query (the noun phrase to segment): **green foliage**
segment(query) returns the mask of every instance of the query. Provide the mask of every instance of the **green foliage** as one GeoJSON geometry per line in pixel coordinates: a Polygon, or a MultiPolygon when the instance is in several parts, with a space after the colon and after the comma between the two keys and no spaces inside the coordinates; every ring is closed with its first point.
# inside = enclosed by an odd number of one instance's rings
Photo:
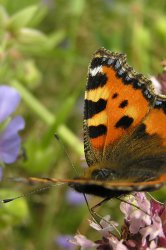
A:
{"type": "Polygon", "coordinates": [[[7,24],[7,28],[15,33],[16,32],[22,28],[27,26],[32,19],[33,21],[33,18],[37,12],[38,11],[38,7],[36,6],[30,6],[24,9],[19,11],[15,14],[10,17],[8,22],[7,24]]]}
{"type": "MultiPolygon", "coordinates": [[[[83,156],[83,144],[80,139],[82,132],[82,120],[83,100],[88,64],[93,52],[101,46],[114,51],[120,51],[126,54],[131,65],[141,72],[154,75],[160,71],[160,61],[164,58],[166,49],[165,45],[166,41],[165,17],[166,5],[164,0],[159,2],[154,0],[143,1],[135,0],[122,1],[106,0],[75,0],[71,1],[61,0],[0,0],[0,83],[14,86],[21,93],[22,101],[19,112],[23,115],[27,125],[22,135],[24,148],[27,156],[25,161],[22,157],[14,166],[6,166],[4,176],[16,176],[20,177],[33,175],[50,177],[65,178],[75,175],[63,151],[54,138],[54,133],[58,134],[68,149],[70,158],[80,166],[79,158],[83,156]]],[[[57,187],[43,194],[32,196],[27,205],[25,198],[5,205],[1,209],[0,229],[3,233],[0,242],[0,248],[4,250],[11,249],[41,250],[50,249],[58,249],[54,242],[55,237],[61,233],[72,234],[79,228],[81,233],[89,234],[87,218],[89,214],[85,207],[74,207],[66,202],[65,195],[65,187],[57,187]]],[[[12,184],[10,195],[6,187],[8,183],[2,182],[1,197],[8,198],[15,195],[17,188],[17,183],[12,184]]],[[[111,210],[108,206],[107,213],[119,218],[119,213],[111,210]]],[[[28,192],[30,187],[23,182],[21,192],[28,192]]],[[[164,190],[159,195],[163,200],[164,190]]],[[[105,209],[100,212],[105,215],[105,209]]],[[[114,200],[111,204],[115,205],[114,200]]]]}

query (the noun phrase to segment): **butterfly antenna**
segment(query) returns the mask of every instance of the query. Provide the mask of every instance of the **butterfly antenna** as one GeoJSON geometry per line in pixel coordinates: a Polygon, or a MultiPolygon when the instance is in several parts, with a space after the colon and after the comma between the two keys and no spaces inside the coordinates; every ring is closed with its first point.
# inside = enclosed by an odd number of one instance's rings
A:
{"type": "Polygon", "coordinates": [[[66,184],[64,183],[55,183],[57,184],[52,184],[39,188],[33,190],[27,193],[23,194],[20,195],[12,198],[9,198],[0,200],[0,202],[6,204],[4,203],[8,203],[18,199],[30,196],[36,193],[38,193],[51,188],[51,187],[66,184]]]}
{"type": "Polygon", "coordinates": [[[55,133],[54,136],[55,138],[61,146],[64,152],[67,157],[70,164],[76,173],[78,176],[79,174],[76,168],[71,160],[67,151],[62,141],[59,136],[55,133]]]}

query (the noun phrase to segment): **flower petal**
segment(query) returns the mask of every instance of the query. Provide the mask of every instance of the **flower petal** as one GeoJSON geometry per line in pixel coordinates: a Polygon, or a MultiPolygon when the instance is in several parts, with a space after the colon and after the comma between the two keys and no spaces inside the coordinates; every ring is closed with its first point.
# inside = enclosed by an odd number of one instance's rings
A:
{"type": "Polygon", "coordinates": [[[0,134],[0,160],[5,163],[13,163],[17,158],[19,153],[21,140],[19,134],[18,136],[18,131],[23,129],[25,125],[25,123],[22,117],[21,116],[17,116],[11,120],[3,132],[3,133],[0,134]]]}
{"type": "Polygon", "coordinates": [[[130,222],[129,220],[130,225],[129,229],[132,234],[137,234],[140,229],[141,228],[151,224],[151,216],[147,215],[147,214],[140,210],[136,209],[130,216],[130,222]]]}
{"type": "Polygon", "coordinates": [[[166,234],[166,206],[165,206],[160,217],[162,222],[163,229],[165,236],[166,234]]]}
{"type": "Polygon", "coordinates": [[[157,215],[153,217],[152,220],[153,223],[150,225],[144,228],[140,229],[140,232],[143,237],[142,236],[142,241],[143,245],[145,244],[147,236],[149,236],[149,240],[151,241],[157,238],[158,237],[165,237],[162,226],[162,223],[160,217],[157,215]]]}
{"type": "Polygon", "coordinates": [[[102,229],[100,225],[91,220],[88,220],[91,227],[96,230],[99,231],[103,230],[102,229]]]}
{"type": "Polygon", "coordinates": [[[75,238],[69,241],[75,245],[77,245],[82,247],[89,248],[98,246],[99,245],[95,243],[88,239],[83,235],[79,234],[78,234],[73,237],[75,238]]]}
{"type": "Polygon", "coordinates": [[[152,215],[157,214],[160,216],[164,210],[165,208],[164,204],[162,204],[159,202],[155,200],[152,200],[150,201],[151,205],[151,209],[152,215]]]}
{"type": "Polygon", "coordinates": [[[2,122],[10,115],[14,112],[18,105],[20,101],[20,96],[18,92],[13,88],[8,86],[2,85],[0,87],[0,118],[0,122],[2,122]]]}
{"type": "Polygon", "coordinates": [[[110,231],[111,233],[118,225],[118,223],[114,221],[111,221],[110,219],[110,215],[107,215],[102,218],[104,219],[101,219],[100,224],[100,225],[96,223],[93,221],[89,220],[90,226],[101,233],[102,236],[106,237],[110,235],[110,231]]]}
{"type": "Polygon", "coordinates": [[[66,198],[68,202],[69,203],[73,205],[80,205],[81,203],[85,203],[85,199],[83,195],[84,194],[82,194],[74,191],[70,189],[68,190],[67,190],[66,194],[66,198]]]}
{"type": "MultiPolygon", "coordinates": [[[[134,207],[130,204],[128,204],[128,203],[124,201],[125,202],[121,202],[120,205],[120,209],[123,214],[124,214],[125,218],[127,221],[130,220],[130,216],[133,211],[134,207]]],[[[129,203],[134,203],[135,199],[135,198],[130,196],[127,201],[131,202],[129,203]]]]}
{"type": "Polygon", "coordinates": [[[139,232],[140,228],[144,227],[151,224],[151,216],[149,216],[150,212],[150,203],[147,199],[144,193],[139,193],[137,192],[133,194],[133,198],[129,197],[128,201],[133,203],[133,206],[132,204],[128,204],[124,202],[121,202],[120,207],[121,211],[124,213],[125,217],[126,220],[129,225],[129,231],[133,234],[135,234],[139,232]],[[134,205],[135,203],[140,209],[135,208],[134,205]]]}
{"type": "Polygon", "coordinates": [[[162,86],[156,77],[153,76],[149,79],[151,80],[156,93],[157,94],[162,94],[162,86]]]}
{"type": "Polygon", "coordinates": [[[70,235],[58,235],[60,236],[56,237],[55,241],[57,245],[58,245],[62,248],[66,249],[73,250],[75,249],[75,245],[74,247],[73,244],[70,243],[70,239],[71,239],[74,237],[70,235]]]}
{"type": "Polygon", "coordinates": [[[135,192],[134,194],[137,204],[137,206],[148,214],[150,214],[151,210],[150,212],[151,205],[150,202],[146,197],[145,193],[141,192],[135,192]]]}
{"type": "Polygon", "coordinates": [[[119,241],[116,237],[113,236],[109,238],[109,242],[110,246],[114,249],[112,250],[128,250],[128,249],[122,242],[124,241],[122,240],[119,241]]]}

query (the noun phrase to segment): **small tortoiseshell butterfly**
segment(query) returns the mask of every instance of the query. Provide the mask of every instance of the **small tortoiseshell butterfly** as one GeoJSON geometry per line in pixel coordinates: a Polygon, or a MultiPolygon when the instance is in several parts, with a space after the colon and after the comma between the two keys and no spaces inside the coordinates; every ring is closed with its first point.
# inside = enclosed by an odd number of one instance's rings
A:
{"type": "Polygon", "coordinates": [[[50,182],[66,182],[78,192],[104,197],[118,197],[119,195],[126,194],[132,191],[149,191],[157,189],[166,183],[166,96],[155,94],[151,81],[142,75],[137,73],[127,64],[125,55],[118,53],[111,52],[102,48],[95,53],[89,66],[88,79],[85,94],[84,121],[83,120],[85,157],[89,168],[85,170],[84,176],[72,180],[44,179],[30,178],[31,181],[50,182]]]}
{"type": "Polygon", "coordinates": [[[95,53],[90,65],[88,75],[88,81],[85,94],[84,125],[84,144],[86,161],[89,167],[86,171],[84,176],[74,183],[70,185],[79,192],[97,195],[103,197],[114,197],[134,191],[149,191],[157,189],[166,183],[166,97],[162,95],[156,95],[153,88],[151,81],[134,71],[126,62],[126,56],[122,54],[111,52],[102,48],[95,53]]]}

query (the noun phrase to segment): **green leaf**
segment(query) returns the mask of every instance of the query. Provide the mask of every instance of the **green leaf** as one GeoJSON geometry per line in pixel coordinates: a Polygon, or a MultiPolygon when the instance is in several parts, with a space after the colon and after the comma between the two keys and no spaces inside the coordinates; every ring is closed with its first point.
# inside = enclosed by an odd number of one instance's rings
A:
{"type": "Polygon", "coordinates": [[[50,35],[49,37],[44,34],[41,32],[35,29],[26,28],[22,28],[18,33],[16,38],[20,45],[21,50],[27,51],[31,53],[42,54],[51,50],[56,46],[64,39],[66,34],[65,33],[63,30],[60,30],[50,35]]]}
{"type": "Polygon", "coordinates": [[[36,45],[40,47],[41,45],[42,47],[45,46],[48,42],[48,38],[41,32],[37,30],[28,28],[22,28],[18,34],[17,35],[17,40],[22,44],[27,45],[31,45],[35,46],[36,45]]]}
{"type": "Polygon", "coordinates": [[[52,48],[56,46],[61,42],[63,42],[61,41],[65,38],[66,34],[64,30],[61,30],[57,31],[49,36],[49,40],[48,43],[50,48],[52,48]]]}
{"type": "Polygon", "coordinates": [[[28,26],[31,27],[37,27],[43,20],[48,14],[48,10],[49,9],[45,8],[45,6],[40,5],[40,7],[39,7],[37,12],[35,12],[35,14],[31,20],[29,21],[28,26]]]}
{"type": "Polygon", "coordinates": [[[22,28],[27,26],[31,20],[34,16],[38,9],[38,6],[32,5],[34,6],[30,6],[18,12],[11,17],[8,22],[8,26],[7,24],[8,29],[12,30],[13,31],[17,31],[22,28]]]}

